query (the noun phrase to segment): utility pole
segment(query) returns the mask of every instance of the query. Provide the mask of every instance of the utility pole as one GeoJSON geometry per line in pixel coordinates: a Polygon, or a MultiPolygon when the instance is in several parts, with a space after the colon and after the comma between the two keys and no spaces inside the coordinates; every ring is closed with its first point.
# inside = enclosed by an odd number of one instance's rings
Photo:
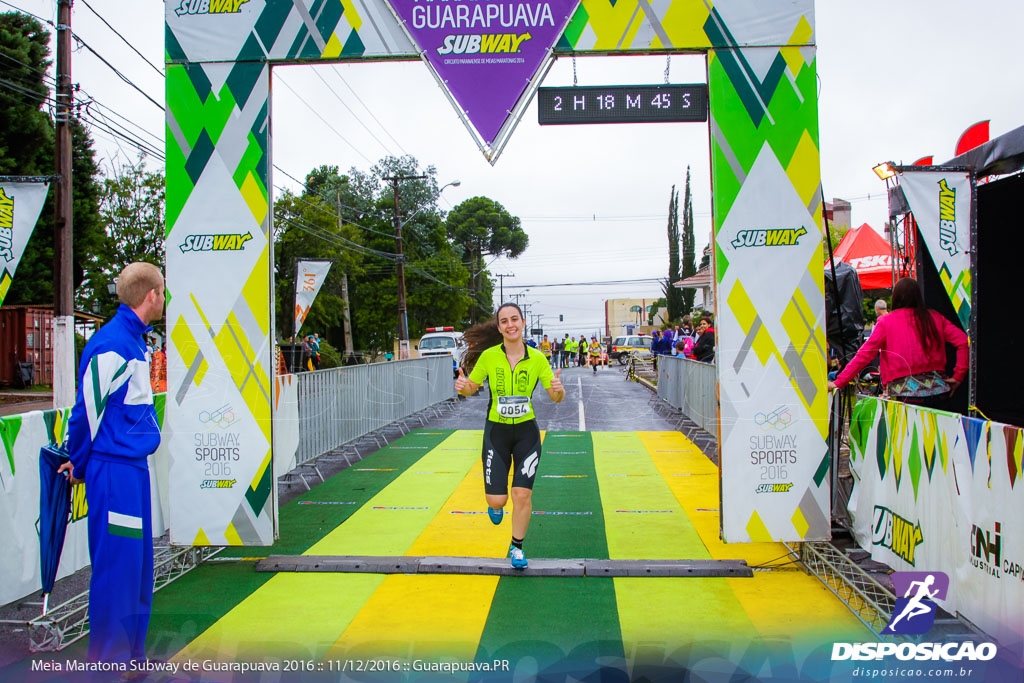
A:
{"type": "MultiPolygon", "coordinates": [[[[347,272],[342,272],[341,293],[343,303],[344,325],[344,339],[346,348],[345,355],[346,361],[353,353],[353,340],[352,336],[347,272]]],[[[340,233],[342,226],[342,216],[340,196],[340,188],[336,193],[337,224],[340,233]]]]}
{"type": "Polygon", "coordinates": [[[399,359],[406,359],[410,357],[404,274],[404,261],[403,244],[399,211],[399,182],[410,180],[425,179],[427,175],[407,176],[397,176],[383,177],[384,181],[392,182],[394,202],[394,221],[397,261],[397,298],[398,320],[399,350],[399,359]]]}
{"type": "Polygon", "coordinates": [[[70,124],[72,98],[71,75],[71,0],[58,0],[55,132],[55,172],[57,177],[55,185],[54,276],[54,339],[53,352],[54,374],[54,409],[73,405],[75,398],[74,329],[74,313],[72,275],[72,140],[70,124]]]}
{"type": "Polygon", "coordinates": [[[496,274],[495,277],[499,278],[500,283],[499,286],[500,290],[499,299],[499,306],[505,303],[503,292],[503,279],[506,277],[514,277],[514,274],[496,274]]]}

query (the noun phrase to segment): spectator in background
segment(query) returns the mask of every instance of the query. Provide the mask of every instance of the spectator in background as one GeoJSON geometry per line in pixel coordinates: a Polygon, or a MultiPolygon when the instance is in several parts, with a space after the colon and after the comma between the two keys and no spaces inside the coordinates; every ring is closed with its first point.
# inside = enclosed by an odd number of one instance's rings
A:
{"type": "Polygon", "coordinates": [[[894,285],[892,297],[893,311],[878,318],[872,335],[833,382],[829,382],[829,389],[845,387],[879,352],[881,380],[889,397],[927,407],[942,409],[947,408],[949,399],[966,377],[968,366],[968,340],[963,330],[935,311],[926,307],[917,282],[912,278],[903,278],[894,285]],[[956,363],[952,378],[944,377],[946,365],[945,342],[956,346],[956,363]]]}
{"type": "Polygon", "coordinates": [[[671,355],[675,340],[674,337],[674,332],[671,326],[662,332],[662,355],[671,355]]]}
{"type": "Polygon", "coordinates": [[[586,361],[588,350],[588,344],[585,335],[581,334],[578,344],[579,348],[578,358],[577,362],[579,367],[583,367],[586,365],[586,361]]]}
{"type": "Polygon", "coordinates": [[[702,316],[701,320],[698,324],[697,328],[698,338],[693,347],[693,357],[700,362],[713,363],[715,354],[715,332],[710,321],[710,316],[706,317],[702,316]]]}
{"type": "Polygon", "coordinates": [[[545,333],[540,344],[540,349],[550,366],[552,357],[552,344],[545,333]]]}
{"type": "Polygon", "coordinates": [[[874,307],[876,318],[880,319],[888,313],[888,309],[886,301],[882,299],[880,299],[875,302],[874,307]]]}

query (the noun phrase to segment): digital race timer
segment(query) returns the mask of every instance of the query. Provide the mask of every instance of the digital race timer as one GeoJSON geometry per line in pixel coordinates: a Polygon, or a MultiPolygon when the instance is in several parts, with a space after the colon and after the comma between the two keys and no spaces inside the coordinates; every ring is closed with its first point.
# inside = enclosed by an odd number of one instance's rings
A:
{"type": "Polygon", "coordinates": [[[541,125],[569,124],[661,122],[705,122],[708,117],[708,89],[706,84],[676,85],[552,87],[538,89],[538,120],[541,125]]]}

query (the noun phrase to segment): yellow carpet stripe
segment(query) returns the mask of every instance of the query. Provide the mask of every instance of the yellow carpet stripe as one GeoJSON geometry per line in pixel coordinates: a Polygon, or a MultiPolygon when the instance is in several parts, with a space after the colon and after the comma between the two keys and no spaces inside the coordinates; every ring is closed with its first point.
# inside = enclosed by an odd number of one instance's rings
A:
{"type": "MultiPolygon", "coordinates": [[[[666,483],[659,475],[641,440],[635,433],[621,434],[593,433],[595,464],[601,495],[610,557],[616,559],[707,559],[709,555],[695,530],[666,483]],[[617,513],[621,509],[673,510],[667,514],[617,513]],[[609,474],[648,474],[644,477],[618,477],[609,474]]],[[[744,642],[757,634],[726,582],[716,578],[615,578],[614,582],[624,649],[628,657],[640,647],[660,647],[669,652],[681,644],[711,638],[744,642]]]]}
{"type": "MultiPolygon", "coordinates": [[[[387,577],[327,654],[332,659],[372,656],[398,657],[405,660],[449,658],[458,661],[471,661],[475,655],[488,615],[499,576],[393,575],[387,577]]],[[[453,511],[482,512],[486,510],[480,455],[482,432],[458,432],[471,438],[458,447],[473,450],[456,454],[461,463],[449,467],[465,471],[465,463],[473,463],[468,472],[429,524],[407,550],[406,555],[482,556],[501,557],[507,548],[511,526],[508,518],[497,529],[485,514],[453,514],[453,511]]]]}
{"type": "MultiPolygon", "coordinates": [[[[815,578],[791,565],[788,569],[769,572],[756,572],[752,579],[725,579],[751,621],[763,637],[791,637],[799,634],[810,635],[832,634],[839,640],[863,639],[866,632],[860,623],[844,605],[815,578]]],[[[786,548],[780,543],[725,544],[719,538],[719,513],[705,511],[719,509],[718,468],[691,442],[681,433],[642,433],[638,435],[651,456],[652,461],[695,526],[713,559],[745,559],[750,565],[785,562],[786,548]]]]}
{"type": "MultiPolygon", "coordinates": [[[[175,660],[212,658],[295,657],[322,659],[384,580],[384,575],[319,573],[279,573],[246,598],[176,655],[175,660]]],[[[472,433],[456,432],[426,454],[340,526],[304,554],[394,555],[404,553],[433,515],[432,510],[373,510],[373,506],[433,507],[435,512],[449,491],[442,486],[423,486],[423,476],[412,473],[421,470],[448,470],[454,452],[445,449],[464,448],[476,438],[472,433]]],[[[439,481],[444,476],[458,482],[462,475],[434,475],[439,481]]]]}

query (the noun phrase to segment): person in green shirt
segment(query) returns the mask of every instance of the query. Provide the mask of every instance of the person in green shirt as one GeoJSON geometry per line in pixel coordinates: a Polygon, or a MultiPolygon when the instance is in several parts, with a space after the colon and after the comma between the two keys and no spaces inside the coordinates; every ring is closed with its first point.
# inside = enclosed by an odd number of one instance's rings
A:
{"type": "Polygon", "coordinates": [[[523,550],[523,543],[532,513],[532,490],[541,453],[541,441],[531,397],[539,380],[553,402],[561,402],[565,396],[559,369],[553,372],[545,355],[523,343],[522,331],[525,325],[522,312],[516,304],[506,303],[499,308],[494,320],[470,328],[463,336],[470,346],[463,361],[469,371],[468,378],[460,366],[454,389],[461,395],[470,396],[476,393],[486,380],[490,391],[488,415],[484,430],[482,454],[485,490],[489,516],[494,525],[501,524],[509,494],[509,472],[513,469],[511,492],[513,502],[511,543],[508,554],[513,569],[525,569],[528,563],[523,550]]]}

